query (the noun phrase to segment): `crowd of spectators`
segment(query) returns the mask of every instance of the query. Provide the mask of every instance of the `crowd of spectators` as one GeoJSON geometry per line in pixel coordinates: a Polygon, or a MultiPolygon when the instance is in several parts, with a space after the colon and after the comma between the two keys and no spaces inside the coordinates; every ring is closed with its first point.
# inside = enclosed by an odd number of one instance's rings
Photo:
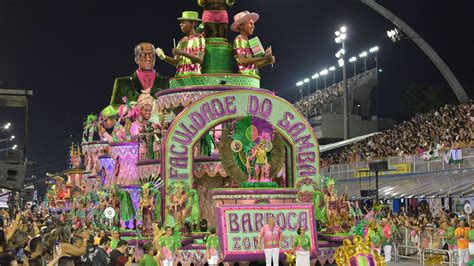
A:
{"type": "Polygon", "coordinates": [[[419,155],[426,159],[442,156],[442,153],[454,148],[474,146],[474,100],[469,103],[456,105],[446,105],[426,113],[415,115],[411,120],[403,122],[394,126],[394,128],[387,130],[368,138],[363,141],[350,145],[338,151],[325,153],[322,157],[322,166],[329,166],[335,164],[342,164],[384,159],[388,157],[419,155]]]}
{"type": "MultiPolygon", "coordinates": [[[[325,88],[319,90],[298,100],[294,105],[301,113],[309,117],[316,115],[323,111],[326,112],[331,112],[339,107],[337,106],[342,106],[342,102],[343,90],[344,86],[343,82],[336,83],[338,84],[333,84],[325,88]]],[[[368,86],[375,79],[376,75],[375,69],[373,69],[348,79],[348,87],[349,99],[353,92],[362,86],[368,86]]]]}
{"type": "Polygon", "coordinates": [[[91,224],[81,224],[75,223],[75,216],[68,212],[50,213],[47,207],[30,208],[29,206],[24,210],[12,215],[16,218],[10,219],[9,211],[2,211],[0,219],[0,265],[50,266],[99,265],[103,266],[112,265],[137,265],[140,260],[133,247],[129,247],[127,242],[112,234],[109,238],[103,229],[96,228],[91,224]]]}

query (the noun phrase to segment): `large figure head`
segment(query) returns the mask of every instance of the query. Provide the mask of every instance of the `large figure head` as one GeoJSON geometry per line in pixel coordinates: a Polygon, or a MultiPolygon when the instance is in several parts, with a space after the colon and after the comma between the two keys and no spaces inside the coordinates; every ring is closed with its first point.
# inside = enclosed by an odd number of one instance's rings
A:
{"type": "Polygon", "coordinates": [[[154,68],[155,62],[155,48],[153,44],[145,42],[143,42],[134,47],[136,48],[134,49],[135,57],[135,61],[138,65],[139,69],[143,71],[150,71],[154,68]]]}

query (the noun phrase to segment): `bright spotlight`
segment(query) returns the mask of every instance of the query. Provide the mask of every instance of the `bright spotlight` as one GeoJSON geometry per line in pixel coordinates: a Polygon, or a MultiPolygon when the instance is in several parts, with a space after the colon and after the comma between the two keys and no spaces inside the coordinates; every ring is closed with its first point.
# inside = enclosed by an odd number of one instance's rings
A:
{"type": "Polygon", "coordinates": [[[328,73],[328,69],[324,69],[318,74],[323,75],[327,75],[328,73]]]}
{"type": "Polygon", "coordinates": [[[315,79],[319,78],[319,74],[318,73],[314,73],[316,74],[312,75],[312,79],[315,79]]]}
{"type": "Polygon", "coordinates": [[[10,142],[11,141],[15,139],[15,136],[13,134],[10,138],[10,142]]]}
{"type": "Polygon", "coordinates": [[[12,148],[14,151],[17,147],[17,145],[14,145],[12,148]]]}
{"type": "Polygon", "coordinates": [[[364,51],[358,55],[360,56],[358,57],[361,57],[362,58],[367,56],[369,54],[365,51],[364,51]]]}
{"type": "Polygon", "coordinates": [[[358,58],[354,56],[348,59],[348,61],[352,63],[356,61],[357,59],[358,58]]]}
{"type": "Polygon", "coordinates": [[[6,130],[9,129],[11,125],[11,123],[9,122],[7,123],[2,127],[6,130]]]}
{"type": "Polygon", "coordinates": [[[344,60],[343,59],[339,59],[338,61],[338,65],[341,67],[344,66],[344,60]]]}
{"type": "Polygon", "coordinates": [[[335,71],[336,68],[333,66],[332,65],[329,69],[329,71],[335,71]]]}
{"type": "Polygon", "coordinates": [[[306,78],[303,80],[305,84],[306,83],[307,83],[311,80],[308,78],[306,78]]]}
{"type": "Polygon", "coordinates": [[[302,81],[300,81],[296,83],[296,86],[301,86],[305,83],[302,81]]]}
{"type": "Polygon", "coordinates": [[[379,49],[379,47],[377,46],[370,48],[369,51],[371,53],[377,52],[379,49]]]}
{"type": "Polygon", "coordinates": [[[345,33],[347,30],[348,29],[344,26],[343,25],[340,29],[340,30],[341,33],[345,33]]]}

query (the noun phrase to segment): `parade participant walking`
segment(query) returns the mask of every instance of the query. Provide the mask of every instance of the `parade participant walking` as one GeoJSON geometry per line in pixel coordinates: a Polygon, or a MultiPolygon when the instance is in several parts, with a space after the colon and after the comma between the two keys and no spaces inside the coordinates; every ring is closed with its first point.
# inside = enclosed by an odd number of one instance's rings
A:
{"type": "Polygon", "coordinates": [[[469,248],[470,260],[468,264],[468,266],[474,266],[474,220],[471,220],[470,223],[470,229],[468,234],[469,240],[469,248]]]}
{"type": "Polygon", "coordinates": [[[146,243],[143,248],[144,255],[142,260],[140,261],[139,266],[157,266],[157,264],[155,261],[153,256],[155,251],[152,243],[146,243]]]}
{"type": "Polygon", "coordinates": [[[160,245],[161,251],[159,257],[162,262],[162,266],[173,266],[173,262],[178,250],[178,248],[180,244],[179,240],[174,236],[173,235],[173,229],[169,226],[168,225],[165,229],[165,235],[161,237],[159,247],[160,245]]]}
{"type": "Polygon", "coordinates": [[[311,242],[311,240],[309,236],[305,234],[306,230],[305,231],[305,227],[302,226],[296,230],[298,235],[294,243],[294,251],[296,255],[296,266],[309,266],[310,264],[311,242]]]}
{"type": "Polygon", "coordinates": [[[455,232],[455,236],[457,240],[458,253],[459,257],[458,260],[459,266],[462,266],[467,265],[470,259],[468,248],[469,244],[469,239],[468,241],[469,233],[469,228],[465,227],[465,223],[464,219],[459,220],[459,225],[456,229],[455,232]]]}
{"type": "Polygon", "coordinates": [[[173,57],[167,56],[163,52],[159,47],[156,51],[159,58],[176,67],[176,77],[191,75],[201,74],[201,65],[203,61],[205,53],[205,38],[201,35],[197,34],[195,30],[197,23],[201,21],[199,18],[198,12],[190,11],[184,11],[179,19],[181,31],[186,35],[179,41],[177,46],[172,51],[173,57]]]}
{"type": "Polygon", "coordinates": [[[266,266],[271,266],[273,261],[273,266],[278,265],[279,259],[280,243],[282,239],[282,231],[280,227],[276,223],[275,218],[269,217],[267,223],[261,230],[258,239],[259,246],[262,247],[262,239],[263,241],[263,249],[265,254],[266,262],[266,266]]]}
{"type": "Polygon", "coordinates": [[[243,11],[234,16],[234,22],[231,26],[231,30],[235,32],[239,32],[239,35],[234,39],[233,46],[236,62],[237,60],[238,69],[240,74],[249,75],[259,77],[259,73],[258,69],[267,65],[275,63],[275,58],[272,54],[272,50],[270,47],[265,50],[263,56],[257,57],[254,54],[252,50],[249,38],[253,33],[255,28],[255,24],[259,18],[258,13],[251,13],[248,11],[243,11]]]}
{"type": "Polygon", "coordinates": [[[206,241],[206,251],[208,259],[208,262],[209,266],[216,265],[218,265],[219,259],[219,252],[220,248],[218,236],[217,236],[215,228],[211,228],[210,231],[211,234],[208,237],[206,241]]]}
{"type": "Polygon", "coordinates": [[[383,234],[383,240],[382,245],[384,253],[385,258],[385,262],[387,262],[391,261],[392,243],[392,230],[390,224],[386,218],[381,219],[383,234]]]}

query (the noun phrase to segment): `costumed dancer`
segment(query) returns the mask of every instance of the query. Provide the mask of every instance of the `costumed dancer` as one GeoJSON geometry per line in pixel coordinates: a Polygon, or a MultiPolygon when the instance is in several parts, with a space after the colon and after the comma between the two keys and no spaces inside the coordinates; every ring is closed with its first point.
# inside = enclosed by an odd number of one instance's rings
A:
{"type": "Polygon", "coordinates": [[[215,228],[211,228],[210,230],[210,234],[207,238],[206,243],[206,255],[208,259],[207,261],[208,261],[209,266],[215,266],[219,264],[220,248],[219,240],[215,228]]]}
{"type": "Polygon", "coordinates": [[[187,210],[186,207],[187,198],[187,194],[184,190],[184,183],[180,181],[176,181],[174,182],[173,182],[169,190],[170,190],[172,194],[170,197],[170,204],[167,206],[173,216],[176,223],[181,226],[184,225],[187,210]]]}
{"type": "Polygon", "coordinates": [[[162,185],[161,184],[161,179],[158,179],[157,183],[151,182],[147,182],[141,186],[141,195],[138,206],[139,210],[139,214],[141,215],[143,223],[143,229],[146,234],[152,232],[153,228],[152,226],[154,221],[160,221],[161,216],[161,195],[159,191],[159,186],[154,186],[158,184],[162,185]]]}
{"type": "Polygon", "coordinates": [[[84,124],[82,139],[82,143],[89,142],[93,141],[94,136],[97,125],[98,118],[96,115],[92,114],[88,115],[84,124]]]}
{"type": "Polygon", "coordinates": [[[338,201],[337,196],[335,190],[335,182],[332,178],[327,181],[327,195],[326,193],[324,197],[326,204],[326,211],[328,226],[327,225],[328,229],[331,233],[334,233],[342,231],[342,229],[340,226],[340,221],[338,213],[338,207],[337,205],[338,201]]]}
{"type": "Polygon", "coordinates": [[[204,38],[210,38],[215,37],[226,38],[227,29],[229,21],[228,17],[227,8],[233,6],[235,0],[198,0],[198,5],[204,8],[202,16],[202,20],[204,25],[204,38]]]}
{"type": "Polygon", "coordinates": [[[466,265],[470,266],[474,266],[474,220],[471,220],[470,223],[470,229],[468,234],[469,242],[469,248],[468,248],[470,256],[470,260],[468,264],[466,265]]]}
{"type": "Polygon", "coordinates": [[[190,209],[191,207],[191,214],[189,218],[189,222],[191,223],[191,230],[194,231],[198,229],[201,216],[200,217],[199,197],[197,191],[194,189],[190,189],[188,192],[188,199],[186,209],[190,209]]]}
{"type": "Polygon", "coordinates": [[[154,159],[155,155],[154,150],[155,136],[154,131],[162,128],[158,123],[154,123],[150,120],[152,116],[152,111],[154,100],[150,93],[149,89],[145,89],[140,95],[137,102],[137,107],[139,111],[139,116],[132,124],[130,133],[132,139],[140,139],[140,147],[139,147],[141,159],[154,159]]]}
{"type": "Polygon", "coordinates": [[[205,53],[205,41],[204,37],[196,33],[195,29],[200,21],[198,12],[190,11],[184,11],[179,19],[181,31],[186,35],[179,41],[177,46],[172,51],[173,57],[167,56],[164,53],[160,48],[155,49],[159,58],[176,67],[176,77],[201,74],[201,65],[203,61],[205,53]]]}
{"type": "Polygon", "coordinates": [[[112,185],[110,193],[110,200],[109,205],[115,209],[116,214],[114,218],[114,222],[115,226],[120,227],[121,225],[121,221],[124,221],[127,225],[132,219],[135,215],[135,211],[130,194],[126,191],[120,188],[116,185],[112,185]]]}
{"type": "Polygon", "coordinates": [[[293,250],[296,255],[296,266],[306,266],[310,265],[311,242],[311,240],[309,236],[305,234],[306,230],[305,231],[305,227],[302,226],[297,229],[297,233],[298,235],[295,240],[294,243],[294,250],[293,250]]]}
{"type": "Polygon", "coordinates": [[[109,143],[113,142],[122,141],[124,140],[123,136],[120,136],[120,132],[123,131],[123,127],[118,121],[118,110],[110,105],[102,110],[101,114],[103,122],[98,124],[98,130],[101,140],[105,140],[109,143]],[[112,129],[112,133],[107,132],[108,129],[112,129]]]}
{"type": "Polygon", "coordinates": [[[273,266],[278,266],[279,260],[279,256],[280,246],[282,238],[282,232],[281,228],[277,225],[274,217],[269,217],[267,223],[261,230],[259,234],[258,240],[259,246],[263,248],[265,255],[266,262],[266,266],[271,266],[273,261],[273,266]],[[261,244],[263,240],[263,245],[261,244]]]}
{"type": "Polygon", "coordinates": [[[462,219],[459,221],[459,225],[455,230],[455,236],[457,240],[458,256],[458,260],[459,266],[463,266],[468,264],[470,260],[469,252],[468,247],[469,249],[469,228],[465,226],[465,221],[466,220],[462,219]]]}
{"type": "Polygon", "coordinates": [[[160,238],[159,245],[160,246],[159,253],[159,257],[162,263],[162,266],[173,266],[173,262],[177,255],[181,246],[181,241],[179,229],[173,230],[173,228],[169,226],[165,226],[165,234],[160,238]]]}
{"type": "Polygon", "coordinates": [[[374,256],[376,252],[379,256],[380,255],[381,249],[382,239],[384,235],[382,230],[377,223],[376,219],[371,219],[369,223],[366,227],[364,231],[364,235],[365,237],[366,243],[370,243],[374,256]]]}
{"type": "MultiPolygon", "coordinates": [[[[255,27],[255,23],[259,20],[259,15],[256,13],[251,13],[248,11],[243,11],[234,16],[234,22],[231,26],[231,30],[240,34],[235,39],[233,43],[233,47],[238,67],[239,73],[241,74],[259,77],[259,73],[258,69],[267,65],[275,63],[275,58],[272,54],[272,50],[269,46],[265,51],[253,52],[251,42],[248,38],[253,34],[255,27]]],[[[258,47],[262,46],[256,38],[254,42],[258,43],[258,47]]]]}
{"type": "Polygon", "coordinates": [[[382,218],[381,223],[383,232],[383,236],[382,247],[384,251],[385,262],[390,262],[391,260],[391,256],[393,240],[392,235],[392,228],[390,224],[386,218],[382,218]]]}

